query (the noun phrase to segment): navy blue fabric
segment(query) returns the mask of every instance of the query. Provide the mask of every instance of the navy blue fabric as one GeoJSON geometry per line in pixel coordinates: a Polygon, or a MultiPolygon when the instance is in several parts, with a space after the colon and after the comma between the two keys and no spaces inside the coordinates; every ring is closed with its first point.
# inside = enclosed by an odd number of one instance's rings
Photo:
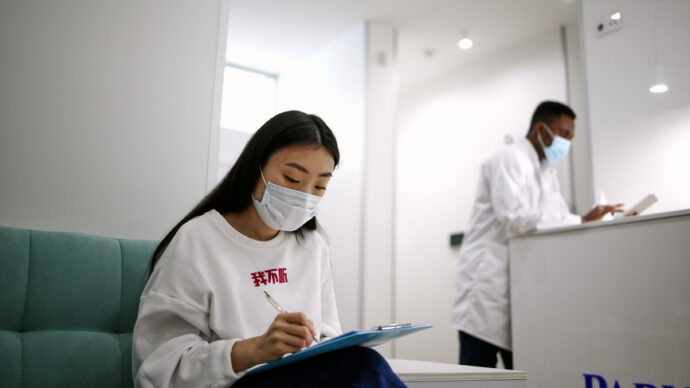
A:
{"type": "Polygon", "coordinates": [[[266,387],[294,388],[301,387],[368,387],[397,388],[406,386],[392,370],[384,358],[376,351],[367,347],[353,346],[317,356],[241,378],[232,386],[233,388],[266,387]]]}
{"type": "Polygon", "coordinates": [[[460,364],[474,366],[495,368],[497,364],[497,353],[500,353],[504,365],[506,369],[513,369],[513,365],[512,352],[499,347],[463,332],[459,330],[460,350],[460,364]]]}

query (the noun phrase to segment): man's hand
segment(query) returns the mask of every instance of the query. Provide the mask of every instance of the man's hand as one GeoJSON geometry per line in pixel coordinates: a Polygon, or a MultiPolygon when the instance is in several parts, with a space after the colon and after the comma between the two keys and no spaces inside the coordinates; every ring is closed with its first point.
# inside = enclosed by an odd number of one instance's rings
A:
{"type": "Polygon", "coordinates": [[[596,206],[589,211],[585,216],[582,216],[582,222],[588,222],[600,220],[608,213],[615,213],[623,211],[622,206],[625,205],[621,203],[614,205],[600,205],[596,206]]]}

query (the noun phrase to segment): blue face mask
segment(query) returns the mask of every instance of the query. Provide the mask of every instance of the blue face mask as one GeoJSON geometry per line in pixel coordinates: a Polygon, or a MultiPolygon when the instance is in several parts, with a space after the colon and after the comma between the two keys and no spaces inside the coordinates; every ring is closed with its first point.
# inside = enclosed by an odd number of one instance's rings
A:
{"type": "Polygon", "coordinates": [[[545,155],[548,162],[553,164],[563,159],[568,153],[571,146],[571,141],[560,136],[554,135],[547,124],[543,123],[544,126],[552,137],[553,139],[552,143],[549,147],[545,146],[541,138],[540,134],[538,134],[538,139],[543,149],[545,155]]]}

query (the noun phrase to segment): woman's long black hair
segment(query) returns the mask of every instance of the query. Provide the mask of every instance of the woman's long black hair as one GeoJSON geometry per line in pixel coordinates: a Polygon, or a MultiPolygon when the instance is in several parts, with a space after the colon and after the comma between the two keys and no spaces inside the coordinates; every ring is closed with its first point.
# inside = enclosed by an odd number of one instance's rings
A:
{"type": "MultiPolygon", "coordinates": [[[[333,157],[335,167],[339,162],[339,150],[334,134],[320,117],[297,111],[288,111],[276,115],[268,121],[252,136],[234,165],[222,181],[187,214],[160,242],[153,254],[150,269],[151,274],[161,256],[180,227],[188,221],[213,209],[222,214],[229,212],[237,212],[245,209],[252,204],[252,193],[260,176],[260,171],[273,153],[286,146],[302,144],[307,145],[323,146],[333,157]]],[[[316,230],[317,224],[315,216],[294,232],[300,235],[306,230],[316,230]]]]}

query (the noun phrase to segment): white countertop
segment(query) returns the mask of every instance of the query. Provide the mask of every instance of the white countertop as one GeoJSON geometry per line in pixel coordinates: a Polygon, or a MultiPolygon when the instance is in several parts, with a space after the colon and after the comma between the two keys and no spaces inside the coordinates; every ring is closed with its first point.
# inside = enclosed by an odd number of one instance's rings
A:
{"type": "Polygon", "coordinates": [[[645,222],[665,219],[690,216],[690,209],[676,211],[656,213],[647,215],[622,217],[618,219],[607,221],[597,221],[574,225],[545,229],[515,237],[513,239],[527,238],[533,236],[574,231],[604,227],[617,226],[641,222],[645,222]]]}

